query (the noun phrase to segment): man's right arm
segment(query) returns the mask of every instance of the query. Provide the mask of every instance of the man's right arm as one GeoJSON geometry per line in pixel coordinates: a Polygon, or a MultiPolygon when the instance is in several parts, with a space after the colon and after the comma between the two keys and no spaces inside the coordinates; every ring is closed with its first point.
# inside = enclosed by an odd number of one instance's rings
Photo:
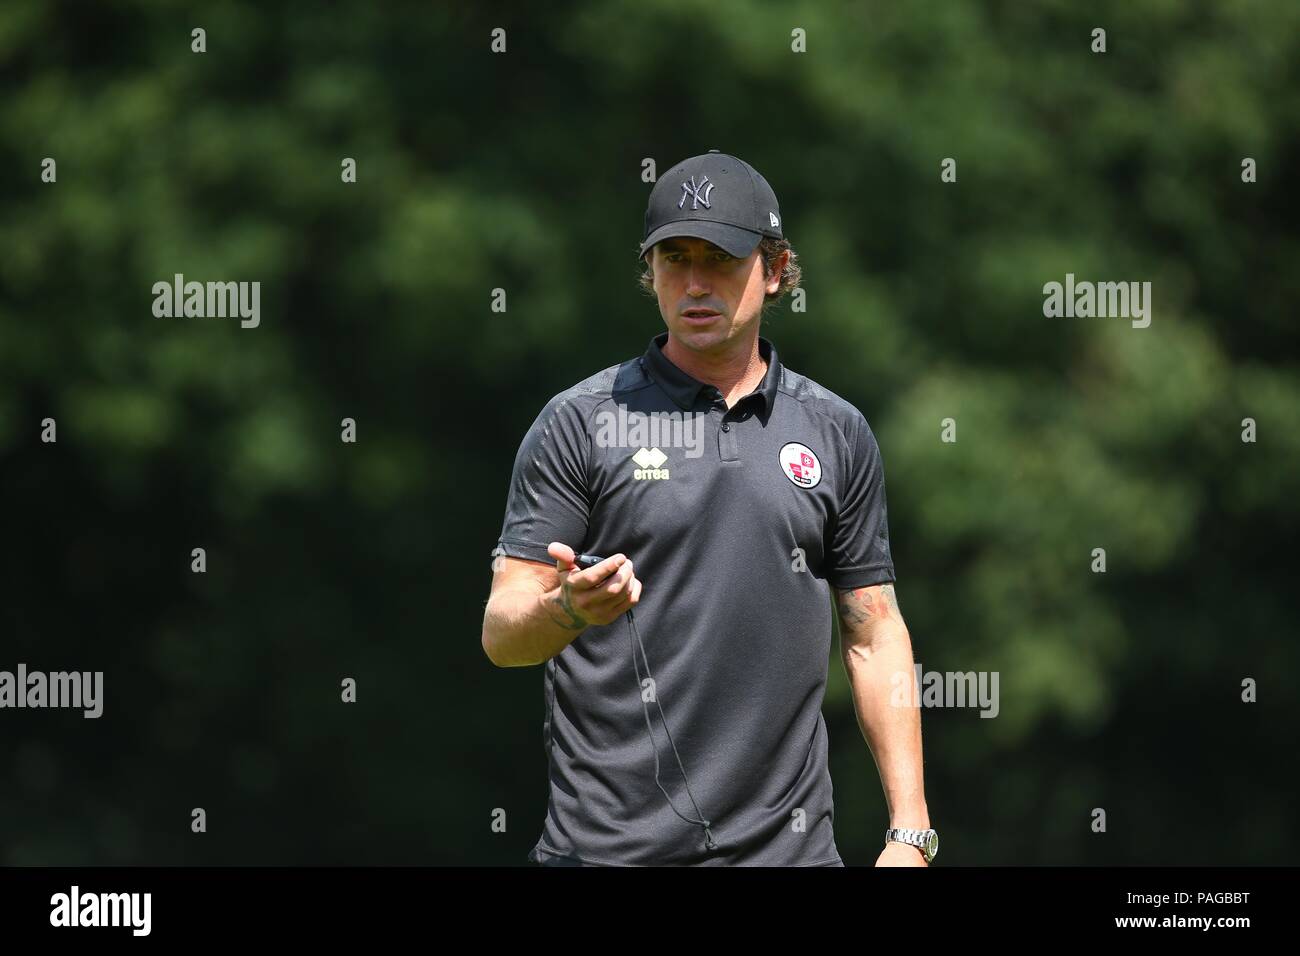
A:
{"type": "Polygon", "coordinates": [[[554,566],[511,557],[498,558],[501,567],[494,574],[483,621],[482,642],[485,653],[499,667],[528,666],[544,662],[560,652],[589,625],[566,604],[554,566]]]}
{"type": "Polygon", "coordinates": [[[489,659],[499,667],[531,666],[545,662],[560,652],[590,625],[611,622],[639,600],[641,584],[635,577],[632,562],[619,553],[589,568],[577,569],[572,550],[558,542],[549,549],[558,562],[554,565],[510,557],[499,558],[485,612],[482,631],[482,646],[489,659]]]}

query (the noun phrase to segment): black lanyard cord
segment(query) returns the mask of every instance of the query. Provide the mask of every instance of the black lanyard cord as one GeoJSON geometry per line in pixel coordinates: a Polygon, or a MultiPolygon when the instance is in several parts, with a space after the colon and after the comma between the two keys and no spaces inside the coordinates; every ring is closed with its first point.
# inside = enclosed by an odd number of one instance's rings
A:
{"type": "Polygon", "coordinates": [[[684,767],[670,732],[662,706],[659,701],[658,688],[654,685],[654,697],[668,740],[676,758],[685,783],[688,795],[697,815],[697,819],[692,820],[682,815],[659,779],[660,766],[657,746],[643,692],[641,675],[636,655],[637,646],[640,646],[641,655],[645,663],[646,675],[654,684],[645,650],[635,623],[633,612],[630,607],[626,614],[632,634],[636,643],[632,649],[633,664],[636,675],[638,692],[641,696],[647,729],[654,752],[656,784],[664,795],[673,811],[685,822],[701,825],[704,829],[706,850],[717,850],[718,845],[713,838],[710,821],[704,819],[691,790],[684,767]]]}

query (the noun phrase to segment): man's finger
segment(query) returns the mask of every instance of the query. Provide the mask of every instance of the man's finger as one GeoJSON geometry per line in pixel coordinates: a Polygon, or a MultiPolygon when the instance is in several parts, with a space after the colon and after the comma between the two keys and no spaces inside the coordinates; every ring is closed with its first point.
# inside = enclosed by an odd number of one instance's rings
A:
{"type": "Polygon", "coordinates": [[[570,580],[574,585],[586,589],[597,587],[608,578],[610,574],[618,570],[627,561],[626,556],[620,553],[610,557],[601,562],[573,575],[570,580]]]}
{"type": "Polygon", "coordinates": [[[609,580],[605,589],[608,594],[618,594],[626,589],[628,580],[632,577],[629,565],[622,565],[609,580]]]}
{"type": "Polygon", "coordinates": [[[548,554],[556,560],[556,572],[561,572],[569,570],[576,566],[576,555],[572,548],[561,542],[551,542],[548,548],[548,554]]]}

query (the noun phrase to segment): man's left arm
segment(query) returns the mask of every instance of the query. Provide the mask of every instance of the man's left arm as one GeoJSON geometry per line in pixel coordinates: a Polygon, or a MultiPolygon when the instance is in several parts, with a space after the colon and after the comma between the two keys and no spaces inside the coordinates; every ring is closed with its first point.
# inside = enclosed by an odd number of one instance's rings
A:
{"type": "MultiPolygon", "coordinates": [[[[888,807],[891,828],[929,829],[930,823],[924,792],[920,711],[914,699],[914,663],[909,633],[899,609],[892,582],[853,589],[833,588],[840,627],[842,659],[851,685],[857,719],[878,768],[888,807]],[[900,681],[904,683],[906,706],[896,706],[900,681]]],[[[920,850],[902,843],[888,842],[878,858],[876,866],[927,866],[920,850]]]]}

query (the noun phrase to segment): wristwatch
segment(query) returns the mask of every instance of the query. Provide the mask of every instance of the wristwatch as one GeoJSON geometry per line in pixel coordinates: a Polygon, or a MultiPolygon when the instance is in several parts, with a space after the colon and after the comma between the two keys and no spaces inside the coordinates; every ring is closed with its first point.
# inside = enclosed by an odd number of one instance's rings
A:
{"type": "Polygon", "coordinates": [[[927,829],[923,830],[900,828],[892,828],[887,830],[885,836],[886,842],[900,842],[917,848],[923,855],[927,863],[931,863],[937,855],[938,849],[938,835],[934,829],[927,829]]]}

